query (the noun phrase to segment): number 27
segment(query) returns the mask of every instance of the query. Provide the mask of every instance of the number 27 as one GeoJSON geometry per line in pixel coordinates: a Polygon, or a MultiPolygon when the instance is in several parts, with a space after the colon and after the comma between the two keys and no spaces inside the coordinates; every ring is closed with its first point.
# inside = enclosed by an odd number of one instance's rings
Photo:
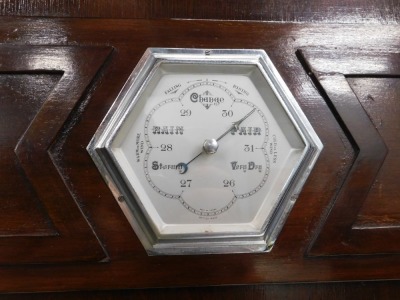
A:
{"type": "Polygon", "coordinates": [[[189,187],[187,188],[191,187],[191,184],[192,180],[190,179],[186,180],[182,179],[183,180],[180,180],[181,187],[189,187]]]}

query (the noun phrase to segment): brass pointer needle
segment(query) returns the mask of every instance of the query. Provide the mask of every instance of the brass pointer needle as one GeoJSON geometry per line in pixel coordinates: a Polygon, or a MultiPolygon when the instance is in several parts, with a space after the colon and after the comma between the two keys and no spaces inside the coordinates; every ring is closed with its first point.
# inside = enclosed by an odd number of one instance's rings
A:
{"type": "Polygon", "coordinates": [[[241,123],[245,120],[252,114],[253,114],[256,109],[257,108],[253,108],[252,110],[243,117],[237,121],[232,123],[231,127],[216,139],[206,139],[204,143],[203,144],[202,151],[199,153],[193,158],[188,162],[186,163],[180,162],[182,163],[177,164],[177,170],[178,168],[180,174],[184,174],[186,173],[188,169],[188,165],[196,159],[202,154],[204,153],[211,154],[216,153],[218,147],[218,143],[216,143],[220,140],[230,132],[234,129],[238,130],[241,123]]]}

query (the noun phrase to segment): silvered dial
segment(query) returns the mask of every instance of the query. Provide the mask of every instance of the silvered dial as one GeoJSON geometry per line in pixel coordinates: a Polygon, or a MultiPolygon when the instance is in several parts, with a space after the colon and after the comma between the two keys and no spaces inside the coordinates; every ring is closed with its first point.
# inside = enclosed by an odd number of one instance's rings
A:
{"type": "MultiPolygon", "coordinates": [[[[216,216],[229,210],[237,200],[250,197],[256,193],[264,186],[269,174],[268,135],[268,121],[262,110],[249,100],[237,97],[238,93],[232,88],[234,84],[224,84],[215,79],[201,78],[190,83],[175,96],[162,100],[151,109],[144,122],[144,135],[147,147],[143,165],[145,177],[152,188],[163,197],[180,202],[189,212],[201,216],[216,216]]],[[[183,86],[183,82],[175,85],[183,86]]]]}

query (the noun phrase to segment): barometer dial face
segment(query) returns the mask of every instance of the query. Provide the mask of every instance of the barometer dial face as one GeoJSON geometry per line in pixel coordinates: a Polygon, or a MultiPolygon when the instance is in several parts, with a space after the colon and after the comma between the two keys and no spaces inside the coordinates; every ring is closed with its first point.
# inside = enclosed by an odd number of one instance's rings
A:
{"type": "Polygon", "coordinates": [[[171,59],[157,58],[154,49],[151,58],[142,63],[142,75],[131,78],[89,147],[99,150],[92,153],[99,164],[116,197],[123,202],[122,207],[147,248],[162,254],[176,251],[180,246],[194,253],[223,252],[243,252],[243,247],[237,245],[237,240],[252,251],[267,249],[266,233],[280,222],[275,219],[294,198],[286,199],[287,190],[297,193],[299,188],[293,184],[313,144],[309,141],[310,131],[305,134],[297,120],[304,119],[296,106],[284,101],[280,92],[263,68],[259,53],[253,58],[224,59],[220,56],[210,60],[210,52],[189,50],[196,55],[179,57],[182,51],[168,50],[172,55],[171,59]],[[231,247],[225,245],[230,238],[234,240],[231,247]],[[199,240],[203,250],[195,250],[199,240]],[[249,240],[255,241],[256,246],[251,246],[249,240]],[[153,250],[158,247],[165,250],[153,250]]]}
{"type": "Polygon", "coordinates": [[[175,98],[165,100],[156,105],[147,116],[144,125],[144,138],[146,142],[146,153],[144,157],[144,173],[151,187],[161,195],[168,198],[177,199],[190,212],[202,217],[215,217],[227,211],[239,199],[243,199],[253,195],[261,189],[267,180],[269,172],[269,156],[267,152],[268,132],[268,122],[263,112],[254,103],[241,99],[236,99],[232,93],[227,88],[215,83],[217,79],[210,80],[200,80],[194,84],[179,84],[187,87],[175,98]]]}

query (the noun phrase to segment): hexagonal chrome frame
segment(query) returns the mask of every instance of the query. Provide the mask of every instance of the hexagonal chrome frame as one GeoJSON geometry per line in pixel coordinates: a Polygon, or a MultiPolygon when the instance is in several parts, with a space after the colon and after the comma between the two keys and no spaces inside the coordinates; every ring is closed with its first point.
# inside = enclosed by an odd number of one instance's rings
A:
{"type": "Polygon", "coordinates": [[[145,53],[132,73],[89,144],[87,149],[120,206],[149,255],[228,253],[270,251],[282,227],[323,147],[321,142],[286,85],[264,50],[202,49],[149,48],[145,53]],[[255,234],[222,234],[211,238],[201,233],[189,237],[169,236],[158,236],[151,226],[145,209],[137,199],[135,189],[128,181],[125,174],[121,174],[121,170],[110,149],[111,141],[139,98],[148,83],[148,78],[161,63],[208,64],[246,64],[256,66],[264,76],[266,84],[270,86],[301,137],[305,145],[300,161],[287,179],[279,197],[276,201],[274,210],[265,221],[262,232],[255,234]]]}

